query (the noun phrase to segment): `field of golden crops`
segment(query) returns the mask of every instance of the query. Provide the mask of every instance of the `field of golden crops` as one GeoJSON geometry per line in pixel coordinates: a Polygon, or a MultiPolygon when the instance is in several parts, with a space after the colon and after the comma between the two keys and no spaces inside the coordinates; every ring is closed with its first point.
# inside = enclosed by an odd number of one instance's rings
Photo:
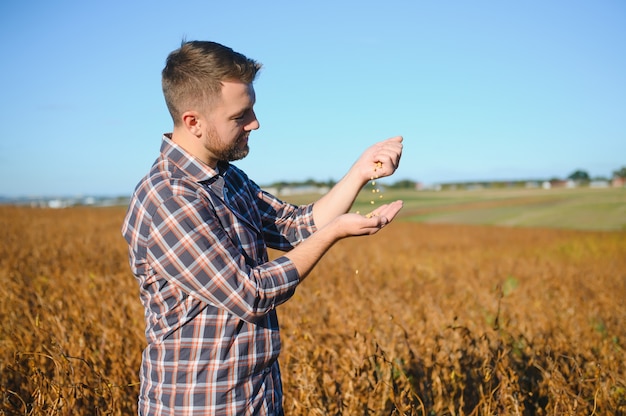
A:
{"type": "MultiPolygon", "coordinates": [[[[626,231],[602,232],[395,222],[376,236],[342,241],[331,250],[289,302],[279,308],[283,340],[282,367],[287,415],[621,415],[626,414],[626,231]]],[[[58,210],[0,206],[0,415],[135,415],[140,356],[143,345],[143,314],[135,281],[129,270],[125,244],[119,231],[125,208],[74,208],[58,210]]]]}

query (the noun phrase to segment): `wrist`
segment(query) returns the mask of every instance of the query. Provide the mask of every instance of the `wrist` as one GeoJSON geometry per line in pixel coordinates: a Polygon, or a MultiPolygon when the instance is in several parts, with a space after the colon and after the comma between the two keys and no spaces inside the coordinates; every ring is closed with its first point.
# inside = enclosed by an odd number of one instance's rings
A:
{"type": "Polygon", "coordinates": [[[343,179],[346,183],[351,184],[354,188],[359,190],[368,183],[371,179],[371,172],[366,172],[363,168],[358,166],[359,165],[354,165],[347,173],[343,179]]]}

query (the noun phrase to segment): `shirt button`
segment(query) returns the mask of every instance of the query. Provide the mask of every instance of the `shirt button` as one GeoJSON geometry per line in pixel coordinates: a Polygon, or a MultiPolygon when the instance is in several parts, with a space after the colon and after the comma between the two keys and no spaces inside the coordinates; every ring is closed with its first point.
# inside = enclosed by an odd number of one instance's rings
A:
{"type": "Polygon", "coordinates": [[[269,368],[266,368],[262,371],[266,374],[267,374],[271,372],[271,368],[267,367],[269,368]]]}

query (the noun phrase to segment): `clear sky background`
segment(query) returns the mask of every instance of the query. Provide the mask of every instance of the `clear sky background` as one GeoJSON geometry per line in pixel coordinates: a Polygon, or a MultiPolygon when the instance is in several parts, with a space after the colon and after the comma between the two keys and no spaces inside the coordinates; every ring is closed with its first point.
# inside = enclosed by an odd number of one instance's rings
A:
{"type": "Polygon", "coordinates": [[[280,180],[339,179],[369,144],[398,134],[405,136],[405,153],[394,180],[411,179],[429,184],[450,181],[565,177],[579,168],[593,176],[608,176],[626,164],[626,4],[623,0],[439,1],[238,1],[5,1],[0,4],[0,120],[3,128],[0,140],[0,196],[129,195],[158,154],[162,133],[172,130],[160,87],[160,72],[168,53],[180,46],[182,38],[219,41],[263,63],[264,68],[255,85],[260,129],[250,136],[251,155],[237,163],[260,185],[280,180]]]}

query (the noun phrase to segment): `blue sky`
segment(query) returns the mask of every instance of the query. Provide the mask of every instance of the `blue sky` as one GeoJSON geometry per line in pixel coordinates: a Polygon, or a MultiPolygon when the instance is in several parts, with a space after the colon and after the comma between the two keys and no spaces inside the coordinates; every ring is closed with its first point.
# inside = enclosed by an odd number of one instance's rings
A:
{"type": "Polygon", "coordinates": [[[263,63],[264,68],[255,85],[260,129],[250,137],[251,155],[237,163],[259,184],[280,180],[339,179],[368,145],[399,133],[405,137],[405,152],[396,178],[427,182],[564,177],[581,167],[593,176],[608,176],[626,163],[626,2],[620,0],[578,1],[324,1],[308,2],[284,1],[187,1],[183,3],[159,1],[6,1],[0,5],[0,119],[3,129],[0,141],[0,196],[129,195],[157,155],[162,134],[172,129],[160,88],[160,72],[167,54],[185,39],[217,40],[263,63]]]}

